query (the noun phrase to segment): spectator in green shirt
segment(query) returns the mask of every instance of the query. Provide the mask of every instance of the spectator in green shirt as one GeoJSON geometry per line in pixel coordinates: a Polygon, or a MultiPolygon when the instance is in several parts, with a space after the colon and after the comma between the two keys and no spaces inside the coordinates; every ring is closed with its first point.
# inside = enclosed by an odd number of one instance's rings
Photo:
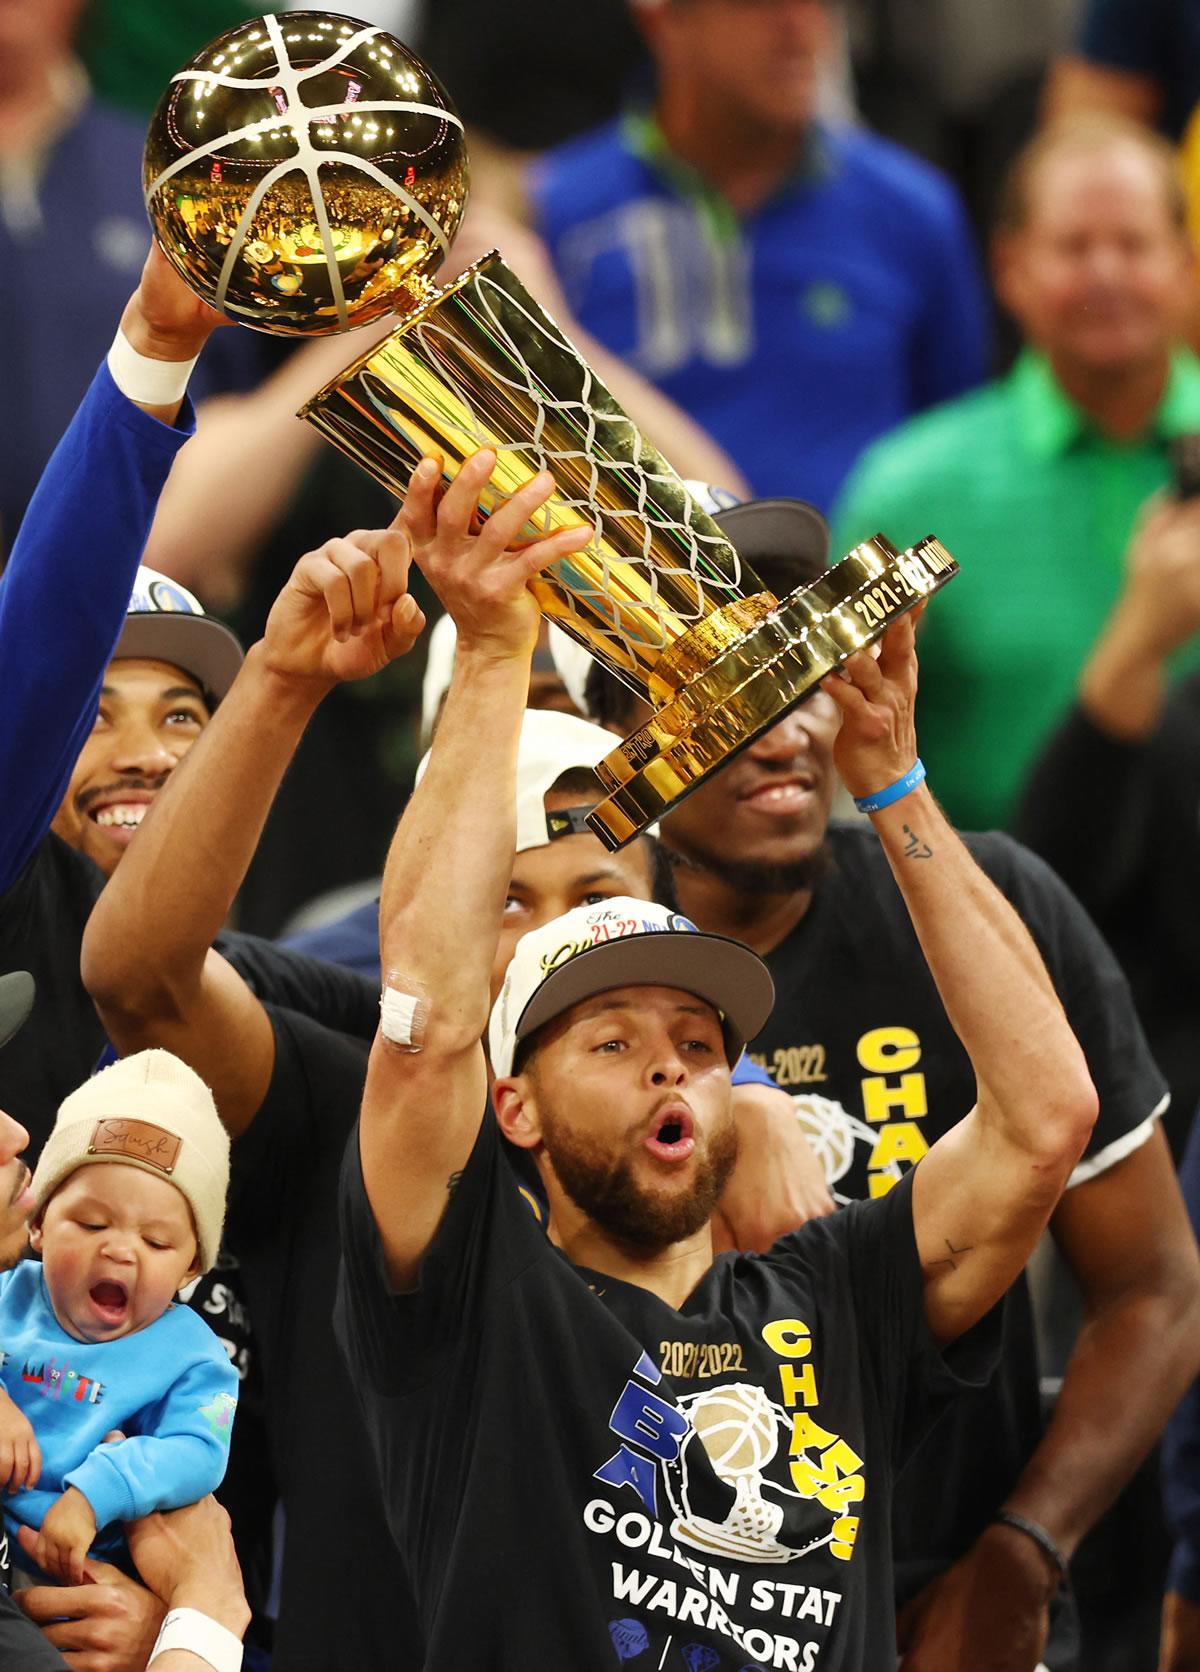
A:
{"type": "Polygon", "coordinates": [[[1181,343],[1195,281],[1183,197],[1167,142],[1120,118],[1088,117],[1047,128],[1020,154],[1009,181],[993,253],[998,294],[1020,326],[1026,345],[1010,375],[907,422],[862,455],[834,515],[834,551],[843,552],[879,528],[905,546],[933,530],[962,561],[962,573],[929,613],[922,635],[921,735],[945,805],[956,824],[974,829],[1008,824],[1023,777],[1049,732],[1072,703],[1079,671],[1121,589],[1126,548],[1141,506],[1168,482],[1170,440],[1200,427],[1200,363],[1181,343]]]}

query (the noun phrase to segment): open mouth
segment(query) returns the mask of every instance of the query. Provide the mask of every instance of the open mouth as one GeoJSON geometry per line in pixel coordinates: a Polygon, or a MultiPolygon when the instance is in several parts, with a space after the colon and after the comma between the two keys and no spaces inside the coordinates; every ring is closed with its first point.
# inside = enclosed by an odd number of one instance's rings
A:
{"type": "Polygon", "coordinates": [[[784,781],[774,781],[763,784],[750,791],[743,800],[756,809],[772,812],[789,812],[799,810],[806,802],[814,787],[814,780],[806,775],[800,775],[784,781]]]}
{"type": "Polygon", "coordinates": [[[694,1124],[689,1111],[679,1107],[672,1107],[659,1115],[644,1142],[644,1147],[658,1159],[670,1162],[676,1162],[689,1159],[695,1150],[694,1124]]]}
{"type": "Polygon", "coordinates": [[[118,1324],[125,1319],[128,1307],[128,1297],[124,1284],[110,1280],[103,1280],[90,1288],[89,1297],[96,1312],[102,1321],[109,1324],[118,1324]]]}
{"type": "Polygon", "coordinates": [[[113,802],[100,805],[89,813],[91,820],[112,840],[122,845],[127,844],[139,828],[149,808],[149,801],[113,802]]]}

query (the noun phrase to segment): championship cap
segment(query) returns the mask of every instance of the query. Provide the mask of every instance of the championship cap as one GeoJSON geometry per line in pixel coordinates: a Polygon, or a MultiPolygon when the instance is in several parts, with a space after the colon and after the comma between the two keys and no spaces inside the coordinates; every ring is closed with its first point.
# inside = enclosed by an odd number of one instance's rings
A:
{"type": "Polygon", "coordinates": [[[596,905],[579,907],[524,935],[518,941],[489,1021],[489,1054],[497,1076],[511,1074],[518,1045],[537,1030],[583,1000],[620,987],[653,985],[681,989],[709,1002],[720,1014],[730,1064],[735,1063],[747,1040],[755,1036],[769,1017],[774,1001],[774,983],[763,961],[739,941],[701,932],[686,918],[660,905],[627,897],[615,897],[596,905]]]}
{"type": "MultiPolygon", "coordinates": [[[[560,837],[588,832],[582,816],[603,796],[598,781],[594,800],[584,809],[568,808],[561,812],[547,813],[544,797],[559,778],[570,771],[592,769],[615,745],[614,733],[579,718],[556,710],[526,709],[518,749],[517,772],[515,853],[541,847],[560,837]]],[[[431,757],[427,752],[417,767],[416,783],[422,780],[431,757]]],[[[657,835],[657,826],[650,826],[645,834],[657,835]]]]}
{"type": "Polygon", "coordinates": [[[148,567],[140,565],[114,658],[143,658],[167,662],[183,670],[217,701],[226,694],[243,660],[242,646],[228,627],[206,614],[197,597],[177,582],[148,567]]]}
{"type": "MultiPolygon", "coordinates": [[[[731,492],[696,480],[685,482],[694,503],[710,515],[739,555],[779,598],[818,578],[829,565],[831,530],[818,509],[800,499],[770,498],[739,502],[731,492]]],[[[548,639],[557,670],[573,702],[582,714],[588,712],[586,684],[595,660],[587,649],[551,625],[548,639]]]]}
{"type": "MultiPolygon", "coordinates": [[[[426,663],[422,681],[421,708],[419,735],[421,746],[428,751],[442,704],[448,691],[453,673],[457,642],[456,628],[452,617],[446,614],[440,616],[427,636],[426,663]]],[[[539,639],[532,658],[531,672],[555,676],[565,684],[557,654],[539,639]]],[[[546,640],[551,641],[557,637],[570,644],[570,640],[549,622],[546,640]]],[[[582,712],[582,703],[575,700],[574,692],[569,692],[576,707],[582,712]]]]}
{"type": "Polygon", "coordinates": [[[29,1015],[35,997],[35,984],[32,976],[24,970],[0,975],[0,1046],[5,1045],[17,1032],[29,1015]]]}
{"type": "Polygon", "coordinates": [[[63,1100],[33,1176],[32,1187],[40,1211],[61,1183],[80,1167],[108,1163],[131,1165],[168,1180],[180,1190],[190,1205],[196,1229],[200,1271],[214,1265],[221,1237],[229,1175],[230,1144],[209,1088],[183,1061],[166,1051],[152,1048],[115,1062],[98,1073],[63,1100]]]}

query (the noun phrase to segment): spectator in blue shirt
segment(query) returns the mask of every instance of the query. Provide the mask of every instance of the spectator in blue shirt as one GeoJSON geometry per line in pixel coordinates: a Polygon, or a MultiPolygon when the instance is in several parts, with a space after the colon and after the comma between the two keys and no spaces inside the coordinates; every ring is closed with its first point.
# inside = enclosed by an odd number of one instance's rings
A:
{"type": "Polygon", "coordinates": [[[832,5],[801,0],[637,0],[637,12],[658,71],[658,97],[652,113],[627,116],[546,154],[530,179],[534,209],[573,311],[586,330],[656,383],[730,453],[758,496],[800,496],[826,509],[862,448],[907,415],[973,387],[985,370],[988,307],[961,205],[947,180],[894,144],[857,130],[827,128],[814,118],[819,74],[834,44],[832,5]]]}

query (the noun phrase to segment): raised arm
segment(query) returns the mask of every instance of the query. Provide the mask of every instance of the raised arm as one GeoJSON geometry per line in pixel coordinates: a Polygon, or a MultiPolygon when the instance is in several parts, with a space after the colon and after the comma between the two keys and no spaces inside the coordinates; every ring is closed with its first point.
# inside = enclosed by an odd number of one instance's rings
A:
{"type": "Polygon", "coordinates": [[[82,973],[113,1043],[124,1052],[156,1045],[172,1050],[207,1079],[229,1132],[237,1137],[255,1117],[274,1068],[274,1038],[269,1018],[250,988],[212,948],[252,856],[276,791],[312,713],[335,683],[367,677],[410,648],[424,623],[407,590],[410,543],[402,528],[335,539],[302,558],[273,607],[263,638],[252,650],[216,715],[158,798],[93,911],[84,940],[82,973]]]}
{"type": "Polygon", "coordinates": [[[381,956],[386,1004],[400,1014],[389,1030],[402,1037],[404,1016],[411,1013],[412,1047],[378,1034],[372,1049],[360,1125],[360,1155],[368,1198],[381,1235],[391,1279],[398,1288],[410,1287],[480,1127],[487,1091],[482,1039],[489,1013],[489,979],[514,857],[517,749],[540,613],[525,584],[542,566],[587,542],[590,528],[567,529],[517,553],[505,547],[551,494],[550,476],[537,477],[473,534],[477,496],[494,465],[494,454],[480,453],[465,465],[434,511],[437,468],[426,463],[414,476],[406,504],[420,565],[458,627],[454,672],[425,775],[404,812],[388,855],[380,902],[381,956]]]}
{"type": "MultiPolygon", "coordinates": [[[[951,1023],[970,1057],[977,1081],[977,1105],[922,1159],[913,1182],[913,1222],[925,1280],[926,1313],[935,1338],[948,1343],[976,1322],[1015,1280],[1029,1258],[1082,1152],[1095,1119],[1097,1100],[1081,1048],[1071,1031],[1040,955],[1013,908],[976,864],[923,783],[871,815],[951,1023]]],[[[878,662],[862,652],[848,662],[846,680],[833,676],[824,683],[844,713],[835,758],[851,794],[866,798],[903,778],[917,758],[913,709],[916,691],[914,624],[910,615],[888,630],[878,662]]]]}
{"type": "MultiPolygon", "coordinates": [[[[118,390],[106,365],[101,366],[76,415],[47,466],[22,523],[0,583],[0,797],[6,812],[0,826],[0,891],[11,886],[48,830],[73,766],[95,718],[103,674],[120,635],[136,571],[162,488],[175,458],[194,426],[186,399],[161,406],[135,404],[118,390]]],[[[149,359],[186,363],[198,354],[220,318],[193,297],[156,247],[152,247],[139,285],[122,315],[121,328],[133,349],[149,359]]]]}
{"type": "MultiPolygon", "coordinates": [[[[1123,588],[1080,674],[1077,705],[1049,736],[1030,775],[1014,822],[1015,833],[1046,859],[1100,922],[1143,884],[1164,839],[1158,762],[1167,758],[1185,773],[1184,763],[1174,758],[1163,726],[1168,717],[1170,657],[1200,631],[1200,499],[1151,501],[1130,542],[1123,588]],[[1102,780],[1106,787],[1104,818],[1088,819],[1086,808],[1093,785],[1102,780]]],[[[1196,851],[1197,829],[1193,821],[1178,824],[1175,837],[1196,851]]]]}

